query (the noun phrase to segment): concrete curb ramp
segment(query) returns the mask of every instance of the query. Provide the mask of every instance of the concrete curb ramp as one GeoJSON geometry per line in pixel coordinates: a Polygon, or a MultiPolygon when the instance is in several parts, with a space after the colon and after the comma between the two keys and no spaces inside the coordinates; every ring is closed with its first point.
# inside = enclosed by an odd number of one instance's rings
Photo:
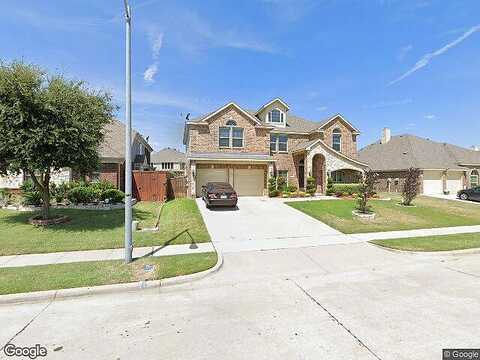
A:
{"type": "Polygon", "coordinates": [[[3,305],[19,303],[28,303],[46,301],[51,301],[83,296],[106,294],[121,292],[133,292],[160,287],[164,287],[192,282],[202,279],[209,275],[218,271],[223,266],[223,258],[221,253],[217,252],[217,262],[212,268],[196,273],[158,280],[136,282],[134,283],[125,283],[87,287],[52,290],[25,293],[2,295],[0,297],[0,306],[3,305]]]}

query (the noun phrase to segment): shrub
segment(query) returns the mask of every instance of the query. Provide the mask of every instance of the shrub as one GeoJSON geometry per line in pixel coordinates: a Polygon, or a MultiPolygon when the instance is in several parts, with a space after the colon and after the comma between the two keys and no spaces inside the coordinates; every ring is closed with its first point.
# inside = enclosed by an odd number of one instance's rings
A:
{"type": "Polygon", "coordinates": [[[279,195],[279,191],[277,190],[271,190],[273,191],[269,191],[269,197],[277,197],[279,195]]]}
{"type": "Polygon", "coordinates": [[[21,189],[23,199],[22,202],[24,205],[28,205],[39,206],[43,203],[41,193],[36,189],[34,183],[30,180],[26,180],[20,187],[20,191],[21,189]]]}
{"type": "Polygon", "coordinates": [[[121,203],[124,199],[125,195],[122,191],[115,189],[107,189],[101,193],[101,195],[100,199],[104,201],[109,201],[107,202],[115,204],[117,203],[121,203]]]}
{"type": "Polygon", "coordinates": [[[419,188],[420,183],[419,182],[420,173],[420,169],[416,168],[410,168],[407,173],[403,188],[402,195],[403,201],[403,205],[409,206],[413,200],[417,195],[419,188]]]}
{"type": "Polygon", "coordinates": [[[378,175],[377,173],[371,170],[367,170],[364,175],[359,186],[359,196],[357,199],[357,208],[361,213],[365,214],[370,212],[371,208],[368,203],[369,199],[374,193],[374,188],[377,181],[378,175]]]}
{"type": "Polygon", "coordinates": [[[93,182],[89,184],[89,186],[101,192],[103,192],[107,190],[116,189],[115,185],[110,182],[111,181],[105,180],[100,180],[102,181],[93,182]]]}
{"type": "Polygon", "coordinates": [[[316,180],[315,178],[310,176],[310,177],[307,178],[307,182],[306,191],[310,196],[313,196],[315,194],[316,190],[316,180]]]}
{"type": "Polygon", "coordinates": [[[333,180],[331,177],[328,177],[327,182],[326,195],[333,195],[335,192],[333,180]]]}
{"type": "MultiPolygon", "coordinates": [[[[348,194],[346,195],[351,195],[355,193],[357,193],[357,195],[360,191],[360,184],[333,184],[333,190],[335,193],[338,192],[344,192],[348,194]]],[[[327,188],[328,190],[328,186],[327,184],[327,188]]]]}
{"type": "Polygon", "coordinates": [[[291,184],[291,185],[286,186],[286,192],[288,192],[293,193],[297,191],[297,187],[295,185],[291,184]]]}
{"type": "Polygon", "coordinates": [[[68,200],[74,204],[87,203],[91,203],[98,199],[100,194],[97,190],[91,187],[85,186],[80,186],[72,188],[68,191],[67,196],[68,200]]]}
{"type": "Polygon", "coordinates": [[[277,190],[281,191],[282,192],[286,191],[287,184],[286,183],[286,178],[281,176],[277,177],[277,190]]]}
{"type": "Polygon", "coordinates": [[[271,197],[279,196],[278,195],[269,195],[271,194],[275,194],[275,193],[277,190],[277,179],[275,176],[271,176],[273,177],[268,178],[268,195],[271,197]]]}
{"type": "Polygon", "coordinates": [[[9,189],[7,188],[0,188],[0,205],[6,205],[10,204],[12,199],[13,195],[9,189]]]}
{"type": "Polygon", "coordinates": [[[55,183],[51,183],[50,190],[51,195],[55,198],[56,203],[59,204],[63,202],[66,198],[70,187],[68,183],[62,182],[61,184],[57,185],[55,183]]]}

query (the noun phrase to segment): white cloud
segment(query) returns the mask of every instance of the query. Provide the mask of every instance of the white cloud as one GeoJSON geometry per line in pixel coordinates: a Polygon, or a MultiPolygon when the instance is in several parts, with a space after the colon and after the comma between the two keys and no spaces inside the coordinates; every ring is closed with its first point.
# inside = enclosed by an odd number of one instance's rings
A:
{"type": "Polygon", "coordinates": [[[408,45],[401,47],[397,55],[397,59],[402,62],[407,55],[413,48],[413,45],[409,44],[408,45]]]}
{"type": "Polygon", "coordinates": [[[323,111],[327,110],[328,107],[326,106],[320,106],[315,109],[318,111],[323,111]]]}
{"type": "Polygon", "coordinates": [[[436,115],[430,114],[426,115],[423,117],[429,120],[435,119],[436,117],[436,115]]]}
{"type": "Polygon", "coordinates": [[[151,83],[155,81],[155,79],[154,79],[158,71],[158,67],[157,63],[153,63],[145,70],[144,75],[144,80],[151,83]]]}
{"type": "Polygon", "coordinates": [[[396,100],[379,102],[371,105],[364,105],[363,108],[366,109],[377,109],[390,107],[394,106],[405,105],[413,102],[412,99],[407,98],[407,99],[396,100]]]}
{"type": "Polygon", "coordinates": [[[388,84],[389,86],[394,84],[402,80],[411,75],[418,70],[428,65],[432,59],[443,54],[452,48],[456,46],[462,42],[476,32],[480,31],[480,24],[479,24],[472,27],[458,38],[439,49],[433,52],[429,53],[425,55],[410,69],[402,75],[388,84]]]}
{"type": "Polygon", "coordinates": [[[163,45],[163,39],[164,35],[163,32],[159,32],[161,33],[152,34],[151,36],[152,50],[152,55],[154,59],[158,59],[160,51],[163,45]]]}

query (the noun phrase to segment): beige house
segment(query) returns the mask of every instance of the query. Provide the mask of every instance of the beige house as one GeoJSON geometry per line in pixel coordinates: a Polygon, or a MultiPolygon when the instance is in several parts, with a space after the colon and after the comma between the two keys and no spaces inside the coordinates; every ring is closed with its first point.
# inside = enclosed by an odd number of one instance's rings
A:
{"type": "Polygon", "coordinates": [[[278,98],[265,104],[255,111],[244,109],[233,101],[210,113],[186,122],[184,133],[184,143],[186,147],[186,171],[190,196],[200,196],[202,185],[214,181],[231,183],[240,196],[258,196],[266,194],[267,179],[272,176],[284,176],[288,183],[300,188],[305,188],[308,176],[315,176],[318,193],[325,193],[327,176],[332,176],[338,181],[348,182],[366,169],[367,165],[357,160],[357,137],[361,132],[341,115],[335,115],[320,122],[306,120],[291,113],[289,105],[278,98]]]}
{"type": "Polygon", "coordinates": [[[159,151],[151,153],[151,165],[155,170],[160,171],[170,171],[178,173],[184,173],[185,169],[185,164],[186,160],[185,153],[179,151],[175,149],[169,148],[165,148],[159,151]]]}
{"type": "Polygon", "coordinates": [[[421,193],[428,195],[444,194],[445,193],[456,194],[459,190],[479,185],[480,157],[480,151],[473,149],[467,149],[452,144],[436,142],[431,140],[408,134],[395,136],[391,136],[390,129],[384,128],[381,139],[375,143],[367,146],[359,151],[359,159],[370,166],[373,170],[379,173],[380,179],[377,185],[377,191],[401,192],[405,178],[407,169],[412,167],[421,169],[421,193]]]}

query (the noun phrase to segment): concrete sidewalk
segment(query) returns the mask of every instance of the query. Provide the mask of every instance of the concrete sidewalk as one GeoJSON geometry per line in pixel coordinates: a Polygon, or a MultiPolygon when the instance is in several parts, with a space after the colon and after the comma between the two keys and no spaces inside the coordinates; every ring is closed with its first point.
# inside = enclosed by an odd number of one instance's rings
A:
{"type": "MultiPolygon", "coordinates": [[[[4,256],[0,256],[0,268],[53,264],[90,261],[115,260],[124,259],[124,248],[116,249],[61,252],[51,253],[4,256]]],[[[145,256],[162,256],[188,254],[211,252],[216,252],[212,243],[207,243],[189,244],[161,246],[142,247],[134,248],[133,253],[134,258],[145,256]]]]}

